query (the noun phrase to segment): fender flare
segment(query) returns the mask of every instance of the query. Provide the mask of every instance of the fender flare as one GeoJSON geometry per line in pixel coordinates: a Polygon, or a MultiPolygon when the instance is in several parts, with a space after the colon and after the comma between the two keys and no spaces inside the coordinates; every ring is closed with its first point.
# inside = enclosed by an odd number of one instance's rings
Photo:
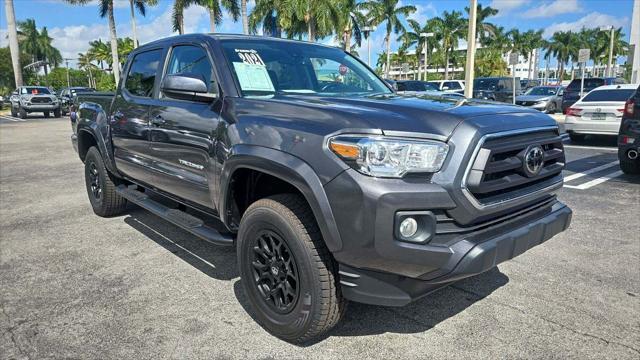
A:
{"type": "Polygon", "coordinates": [[[230,157],[225,160],[220,179],[219,206],[221,219],[228,228],[230,223],[227,210],[229,182],[237,169],[250,169],[263,172],[293,185],[304,197],[310,206],[328,249],[334,253],[342,249],[342,243],[332,211],[322,183],[313,169],[305,162],[299,158],[279,150],[258,146],[240,144],[233,147],[230,157]]]}
{"type": "Polygon", "coordinates": [[[80,106],[79,110],[84,110],[79,114],[77,121],[78,147],[80,150],[80,135],[82,132],[87,133],[93,137],[103,158],[106,167],[110,173],[120,177],[120,174],[116,168],[110,141],[110,131],[106,114],[99,105],[83,103],[80,106]],[[90,119],[79,115],[85,115],[90,115],[90,119]]]}

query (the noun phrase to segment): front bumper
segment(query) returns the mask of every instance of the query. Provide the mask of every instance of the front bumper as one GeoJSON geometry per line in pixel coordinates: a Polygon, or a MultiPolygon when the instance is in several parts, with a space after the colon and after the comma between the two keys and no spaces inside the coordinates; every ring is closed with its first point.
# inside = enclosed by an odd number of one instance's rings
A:
{"type": "Polygon", "coordinates": [[[568,228],[572,215],[571,209],[557,200],[551,205],[488,228],[464,235],[448,247],[444,247],[449,253],[449,260],[446,266],[418,279],[401,275],[356,268],[340,263],[340,282],[344,296],[353,301],[386,306],[402,306],[430,293],[453,282],[488,271],[500,263],[513,258],[542,243],[568,228]]]}
{"type": "Polygon", "coordinates": [[[22,105],[22,108],[29,112],[51,111],[53,111],[60,108],[60,105],[56,103],[57,104],[28,104],[22,105]]]}

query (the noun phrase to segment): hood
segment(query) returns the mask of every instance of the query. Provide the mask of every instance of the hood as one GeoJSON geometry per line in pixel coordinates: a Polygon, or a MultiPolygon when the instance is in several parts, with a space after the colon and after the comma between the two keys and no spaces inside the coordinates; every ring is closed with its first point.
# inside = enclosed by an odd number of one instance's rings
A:
{"type": "Polygon", "coordinates": [[[521,95],[516,97],[516,101],[539,101],[548,100],[552,97],[548,95],[521,95]]]}
{"type": "Polygon", "coordinates": [[[439,96],[417,95],[413,96],[385,95],[347,98],[337,97],[303,96],[289,94],[285,96],[275,96],[267,99],[253,98],[240,98],[231,106],[237,106],[238,116],[243,118],[243,113],[252,117],[267,118],[279,123],[273,126],[282,126],[281,122],[286,121],[290,123],[295,120],[296,126],[309,131],[327,134],[346,129],[373,129],[393,133],[406,132],[431,134],[437,137],[448,138],[459,123],[468,118],[489,115],[523,113],[538,114],[534,110],[505,104],[467,99],[455,99],[439,96]]]}

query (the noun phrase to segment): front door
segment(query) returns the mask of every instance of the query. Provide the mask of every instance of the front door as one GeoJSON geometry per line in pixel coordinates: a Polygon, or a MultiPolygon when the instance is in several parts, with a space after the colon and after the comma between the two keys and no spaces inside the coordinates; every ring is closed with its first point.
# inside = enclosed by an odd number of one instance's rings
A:
{"type": "MultiPolygon", "coordinates": [[[[221,108],[222,101],[218,99],[207,102],[188,101],[169,98],[161,90],[150,112],[150,154],[159,173],[153,186],[191,202],[215,210],[213,201],[214,169],[213,163],[216,134],[221,108]]],[[[214,74],[211,57],[205,47],[200,44],[179,44],[170,49],[164,75],[181,74],[197,75],[205,80],[211,93],[218,93],[218,87],[214,74]]]]}
{"type": "Polygon", "coordinates": [[[150,161],[148,149],[149,145],[149,111],[153,100],[155,83],[160,71],[160,65],[164,49],[159,48],[135,54],[130,64],[126,75],[114,100],[110,122],[116,167],[124,174],[143,183],[150,183],[155,173],[149,168],[150,161]]]}

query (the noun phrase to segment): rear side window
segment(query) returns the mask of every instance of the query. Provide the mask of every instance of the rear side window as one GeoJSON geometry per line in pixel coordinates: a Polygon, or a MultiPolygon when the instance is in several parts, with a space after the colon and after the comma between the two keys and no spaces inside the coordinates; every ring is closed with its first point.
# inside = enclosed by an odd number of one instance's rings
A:
{"type": "Polygon", "coordinates": [[[161,49],[138,53],[133,59],[125,82],[125,87],[127,91],[133,95],[143,97],[152,97],[154,85],[158,67],[161,59],[162,53],[161,49]]]}
{"type": "Polygon", "coordinates": [[[582,100],[582,102],[594,102],[607,101],[624,102],[630,98],[633,94],[635,90],[633,89],[614,89],[612,90],[597,90],[590,93],[585,96],[582,100]]]}
{"type": "MultiPolygon", "coordinates": [[[[584,88],[587,89],[594,89],[600,86],[604,85],[604,79],[600,79],[596,78],[588,79],[585,78],[584,83],[584,88]]],[[[581,86],[581,80],[579,79],[573,79],[569,85],[568,84],[567,90],[572,91],[579,91],[581,86]]]]}
{"type": "Polygon", "coordinates": [[[207,85],[210,92],[213,88],[214,80],[212,74],[213,68],[206,51],[201,47],[189,45],[181,45],[173,48],[167,70],[166,74],[191,74],[201,76],[207,85]]]}
{"type": "Polygon", "coordinates": [[[451,90],[458,90],[462,88],[458,82],[454,82],[450,81],[451,82],[446,82],[445,81],[444,86],[451,90]]]}

